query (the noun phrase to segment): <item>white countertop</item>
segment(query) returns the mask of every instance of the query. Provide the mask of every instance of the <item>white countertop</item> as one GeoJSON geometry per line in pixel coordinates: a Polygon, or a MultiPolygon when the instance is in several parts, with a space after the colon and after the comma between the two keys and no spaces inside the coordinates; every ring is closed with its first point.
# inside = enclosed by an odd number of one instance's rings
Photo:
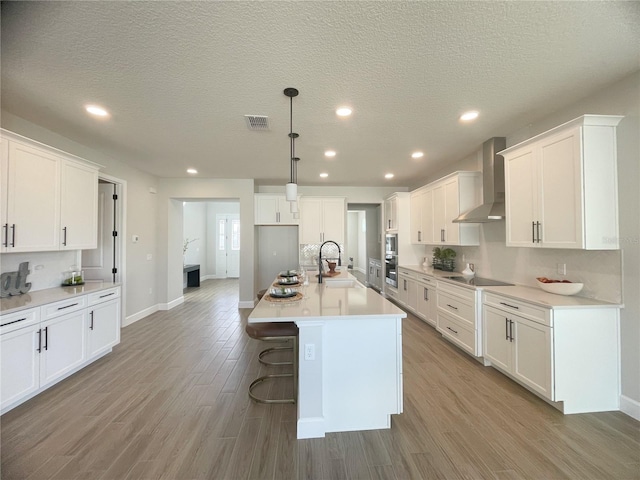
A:
{"type": "Polygon", "coordinates": [[[371,289],[357,282],[354,277],[346,271],[342,271],[338,277],[324,278],[322,284],[317,283],[316,272],[308,272],[309,278],[309,285],[294,288],[303,294],[303,299],[285,302],[272,302],[263,297],[248,318],[249,323],[262,322],[306,321],[320,320],[324,321],[336,318],[344,319],[344,317],[365,319],[375,317],[406,318],[407,314],[402,310],[371,289]],[[327,283],[333,279],[352,279],[356,282],[356,287],[327,287],[327,283]]]}
{"type": "Polygon", "coordinates": [[[506,296],[514,299],[529,302],[544,307],[557,309],[560,308],[578,308],[582,307],[589,308],[599,307],[608,308],[622,308],[623,305],[596,299],[587,298],[574,295],[570,296],[559,295],[546,292],[536,287],[520,285],[504,286],[476,286],[454,281],[452,280],[448,281],[446,277],[463,276],[460,272],[447,272],[439,270],[435,270],[430,267],[425,268],[420,265],[401,265],[397,268],[404,268],[420,274],[425,274],[454,285],[472,289],[487,291],[506,296]]]}
{"type": "Polygon", "coordinates": [[[59,287],[30,292],[16,296],[12,296],[0,299],[0,314],[7,314],[29,308],[38,307],[47,304],[67,299],[118,286],[121,283],[103,282],[88,282],[83,285],[79,286],[59,287]]]}

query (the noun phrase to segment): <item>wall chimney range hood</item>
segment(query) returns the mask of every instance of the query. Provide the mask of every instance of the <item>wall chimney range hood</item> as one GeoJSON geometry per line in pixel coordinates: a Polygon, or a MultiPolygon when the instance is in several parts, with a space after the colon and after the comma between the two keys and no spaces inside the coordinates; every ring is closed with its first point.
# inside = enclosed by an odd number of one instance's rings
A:
{"type": "Polygon", "coordinates": [[[452,222],[455,223],[485,223],[499,221],[505,219],[505,187],[504,158],[496,153],[506,148],[506,141],[505,137],[493,137],[483,143],[482,151],[483,167],[483,204],[469,211],[462,214],[452,222]]]}

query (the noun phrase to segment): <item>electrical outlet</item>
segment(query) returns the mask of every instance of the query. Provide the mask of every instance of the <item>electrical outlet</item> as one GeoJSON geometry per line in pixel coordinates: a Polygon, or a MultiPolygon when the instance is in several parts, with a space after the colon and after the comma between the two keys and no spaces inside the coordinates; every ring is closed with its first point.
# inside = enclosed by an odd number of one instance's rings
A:
{"type": "Polygon", "coordinates": [[[312,361],[315,360],[315,344],[305,344],[304,347],[304,359],[308,361],[312,361]]]}
{"type": "Polygon", "coordinates": [[[560,275],[566,275],[566,264],[562,263],[558,263],[557,266],[557,273],[560,275]]]}

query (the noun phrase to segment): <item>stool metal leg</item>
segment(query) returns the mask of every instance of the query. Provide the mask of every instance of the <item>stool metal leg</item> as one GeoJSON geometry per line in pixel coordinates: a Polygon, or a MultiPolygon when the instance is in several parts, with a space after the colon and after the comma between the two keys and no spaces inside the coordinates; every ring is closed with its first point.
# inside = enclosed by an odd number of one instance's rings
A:
{"type": "Polygon", "coordinates": [[[249,395],[251,399],[258,403],[269,404],[285,404],[297,402],[297,390],[298,340],[296,335],[291,337],[267,337],[261,338],[261,340],[272,341],[282,341],[286,340],[292,342],[292,347],[273,347],[260,352],[259,357],[260,362],[266,365],[292,365],[292,373],[272,374],[267,374],[256,379],[249,385],[249,395]],[[274,378],[283,378],[285,377],[293,377],[293,393],[292,398],[278,399],[268,399],[257,396],[252,390],[261,383],[274,378]],[[266,362],[262,360],[262,356],[276,350],[293,350],[293,356],[292,362],[266,362]]]}

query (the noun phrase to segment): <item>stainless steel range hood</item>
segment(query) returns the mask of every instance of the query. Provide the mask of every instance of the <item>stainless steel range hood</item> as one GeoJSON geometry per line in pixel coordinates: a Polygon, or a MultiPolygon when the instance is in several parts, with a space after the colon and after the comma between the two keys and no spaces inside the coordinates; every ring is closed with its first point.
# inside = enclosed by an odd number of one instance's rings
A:
{"type": "Polygon", "coordinates": [[[505,219],[505,191],[504,158],[496,153],[506,148],[506,139],[503,137],[493,137],[483,143],[482,153],[483,157],[483,204],[469,211],[462,214],[452,222],[457,223],[485,223],[499,221],[505,219]]]}

